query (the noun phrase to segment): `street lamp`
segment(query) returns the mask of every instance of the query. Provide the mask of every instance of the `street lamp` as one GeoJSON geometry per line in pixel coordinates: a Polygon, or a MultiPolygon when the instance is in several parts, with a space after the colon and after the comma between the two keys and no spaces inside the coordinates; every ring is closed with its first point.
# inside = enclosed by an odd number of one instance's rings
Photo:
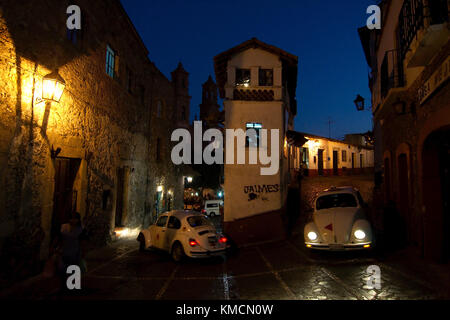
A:
{"type": "Polygon", "coordinates": [[[190,183],[194,180],[193,179],[192,177],[187,177],[187,182],[190,183]]]}
{"type": "Polygon", "coordinates": [[[365,100],[362,96],[358,94],[355,100],[354,101],[357,111],[363,111],[364,109],[364,104],[365,100]]]}
{"type": "Polygon", "coordinates": [[[43,77],[42,92],[42,99],[51,102],[51,101],[58,102],[60,101],[62,95],[66,85],[65,80],[59,75],[58,71],[55,71],[43,77]]]}

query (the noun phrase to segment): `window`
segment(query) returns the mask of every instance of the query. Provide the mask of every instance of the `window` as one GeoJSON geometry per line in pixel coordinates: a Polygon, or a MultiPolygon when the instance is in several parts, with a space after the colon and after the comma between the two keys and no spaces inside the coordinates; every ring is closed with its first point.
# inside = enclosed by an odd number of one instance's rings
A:
{"type": "Polygon", "coordinates": [[[166,221],[167,223],[168,216],[161,216],[157,221],[156,226],[163,227],[167,226],[166,225],[166,221]]]}
{"type": "Polygon", "coordinates": [[[116,61],[117,56],[113,49],[108,45],[107,44],[106,57],[106,72],[110,77],[115,78],[115,74],[117,74],[116,72],[118,61],[116,61]]]}
{"type": "Polygon", "coordinates": [[[81,30],[76,29],[70,30],[72,29],[67,29],[67,38],[72,44],[77,45],[77,44],[81,39],[81,30]]]}
{"type": "Polygon", "coordinates": [[[163,101],[159,100],[157,102],[156,110],[156,114],[158,118],[161,118],[162,114],[162,102],[163,101]]]}
{"type": "Polygon", "coordinates": [[[209,205],[208,203],[206,207],[209,208],[215,208],[219,207],[219,204],[217,203],[210,203],[209,205]]]}
{"type": "Polygon", "coordinates": [[[259,69],[259,86],[273,86],[273,70],[271,69],[259,69]]]}
{"type": "Polygon", "coordinates": [[[187,220],[190,226],[194,228],[204,226],[211,226],[212,224],[206,217],[200,216],[192,216],[188,218],[187,219],[187,220]]]}
{"type": "Polygon", "coordinates": [[[346,150],[342,150],[342,162],[346,162],[347,161],[347,157],[346,150]]]}
{"type": "Polygon", "coordinates": [[[343,193],[339,194],[334,194],[322,196],[317,199],[316,205],[316,209],[319,210],[332,208],[337,207],[357,207],[357,203],[355,198],[352,194],[348,193],[343,193]]]}
{"type": "Polygon", "coordinates": [[[262,124],[260,123],[247,123],[246,126],[246,147],[258,147],[260,142],[260,131],[262,128],[262,124]],[[255,134],[251,134],[248,130],[253,129],[255,134]]]}
{"type": "Polygon", "coordinates": [[[168,228],[173,229],[180,229],[181,227],[181,221],[175,217],[173,216],[172,215],[169,219],[168,224],[168,228]]]}
{"type": "Polygon", "coordinates": [[[309,149],[307,148],[302,148],[302,163],[303,163],[307,165],[309,164],[309,149]]]}
{"type": "Polygon", "coordinates": [[[251,77],[251,73],[250,69],[236,69],[236,78],[235,85],[237,86],[241,86],[248,87],[250,84],[251,77]]]}

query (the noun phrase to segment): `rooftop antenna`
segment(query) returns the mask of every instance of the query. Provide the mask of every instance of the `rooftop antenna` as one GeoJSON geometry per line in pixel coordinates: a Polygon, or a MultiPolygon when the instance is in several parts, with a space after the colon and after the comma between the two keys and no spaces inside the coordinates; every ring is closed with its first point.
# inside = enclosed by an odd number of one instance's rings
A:
{"type": "Polygon", "coordinates": [[[331,124],[335,123],[334,120],[333,122],[331,117],[328,117],[328,122],[327,120],[329,132],[329,137],[331,140],[331,124]]]}

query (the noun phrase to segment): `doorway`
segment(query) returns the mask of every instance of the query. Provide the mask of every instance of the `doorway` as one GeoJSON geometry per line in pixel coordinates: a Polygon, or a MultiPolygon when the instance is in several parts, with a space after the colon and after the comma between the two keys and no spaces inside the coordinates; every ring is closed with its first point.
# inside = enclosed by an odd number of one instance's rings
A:
{"type": "Polygon", "coordinates": [[[338,174],[338,151],[333,151],[333,174],[337,176],[338,174]]]}
{"type": "Polygon", "coordinates": [[[318,175],[320,175],[322,176],[324,172],[323,169],[323,155],[324,149],[319,149],[318,152],[318,175]]]}
{"type": "Polygon", "coordinates": [[[124,227],[124,218],[126,214],[126,201],[125,203],[126,195],[126,184],[127,168],[123,167],[117,169],[117,180],[116,199],[115,222],[115,227],[124,227]]]}
{"type": "Polygon", "coordinates": [[[53,200],[53,210],[51,228],[51,240],[58,234],[62,224],[67,222],[71,213],[77,210],[77,192],[73,190],[74,182],[81,163],[81,159],[63,158],[55,158],[55,186],[53,200]]]}
{"type": "Polygon", "coordinates": [[[445,263],[450,260],[450,208],[449,204],[450,194],[450,128],[431,133],[424,143],[422,154],[422,166],[423,178],[422,182],[423,202],[425,208],[424,219],[424,230],[423,234],[424,252],[425,257],[431,258],[445,263]]]}
{"type": "Polygon", "coordinates": [[[352,173],[354,173],[355,167],[355,153],[352,153],[351,159],[352,167],[352,173]]]}

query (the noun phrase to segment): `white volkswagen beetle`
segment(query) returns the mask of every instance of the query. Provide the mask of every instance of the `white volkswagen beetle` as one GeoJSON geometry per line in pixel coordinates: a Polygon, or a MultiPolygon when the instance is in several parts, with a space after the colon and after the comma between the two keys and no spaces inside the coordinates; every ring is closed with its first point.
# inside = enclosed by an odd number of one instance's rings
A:
{"type": "Polygon", "coordinates": [[[364,211],[365,204],[358,190],[352,187],[333,187],[318,194],[314,204],[313,221],[307,224],[304,229],[305,246],[311,249],[326,250],[362,250],[371,248],[373,240],[372,235],[372,229],[364,211]]]}
{"type": "Polygon", "coordinates": [[[217,233],[215,228],[211,221],[202,214],[191,211],[179,211],[175,210],[162,214],[158,219],[156,223],[148,228],[141,231],[137,239],[140,243],[140,250],[143,251],[148,248],[155,248],[169,252],[174,260],[178,262],[186,256],[193,258],[208,257],[223,254],[227,247],[227,238],[217,233]]]}

